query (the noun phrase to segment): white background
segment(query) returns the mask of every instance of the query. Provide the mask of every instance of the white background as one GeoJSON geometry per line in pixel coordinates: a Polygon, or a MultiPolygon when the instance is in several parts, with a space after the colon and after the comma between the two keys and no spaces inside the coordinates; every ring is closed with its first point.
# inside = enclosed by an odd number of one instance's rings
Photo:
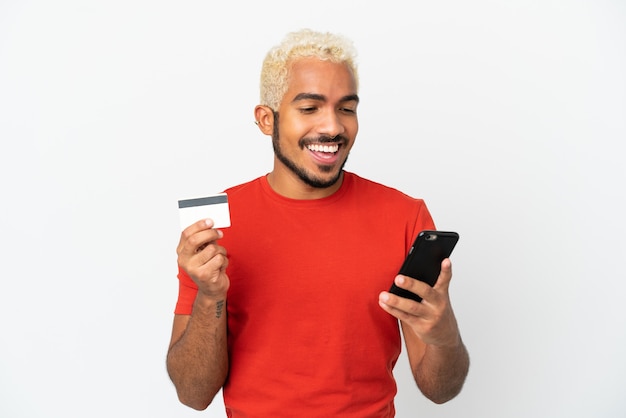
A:
{"type": "Polygon", "coordinates": [[[342,33],[353,39],[359,52],[361,81],[360,134],[346,169],[425,199],[439,228],[457,230],[462,237],[454,255],[453,302],[473,364],[463,394],[443,407],[430,404],[414,387],[404,355],[396,368],[400,388],[397,400],[398,417],[620,417],[626,415],[626,335],[625,278],[623,267],[625,222],[623,150],[626,137],[626,3],[617,0],[395,1],[376,2],[323,0],[314,2],[272,1],[55,1],[1,0],[0,7],[1,269],[0,417],[146,417],[224,416],[221,397],[203,414],[180,405],[163,366],[177,289],[175,249],[179,235],[176,199],[216,192],[271,170],[271,143],[254,127],[252,110],[258,99],[258,76],[264,53],[289,31],[305,27],[342,33]]]}

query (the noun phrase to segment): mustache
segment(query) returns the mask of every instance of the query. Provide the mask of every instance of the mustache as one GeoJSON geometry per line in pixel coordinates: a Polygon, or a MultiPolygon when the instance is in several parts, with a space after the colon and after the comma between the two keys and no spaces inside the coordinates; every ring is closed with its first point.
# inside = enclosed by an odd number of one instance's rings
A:
{"type": "Polygon", "coordinates": [[[299,144],[300,148],[304,148],[308,145],[318,143],[333,143],[344,144],[347,142],[347,138],[343,135],[339,135],[332,137],[326,135],[322,135],[315,138],[303,138],[299,140],[299,144]]]}

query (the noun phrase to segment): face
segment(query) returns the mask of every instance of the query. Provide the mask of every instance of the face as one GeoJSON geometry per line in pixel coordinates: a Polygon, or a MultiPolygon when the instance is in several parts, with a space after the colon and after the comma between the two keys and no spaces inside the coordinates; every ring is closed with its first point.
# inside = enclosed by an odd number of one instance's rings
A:
{"type": "Polygon", "coordinates": [[[358,129],[356,85],[352,74],[346,65],[327,62],[316,59],[302,59],[292,65],[290,75],[288,89],[274,118],[273,141],[275,156],[274,176],[290,177],[306,188],[327,189],[332,193],[340,186],[338,182],[342,177],[342,170],[356,137],[358,129]]]}

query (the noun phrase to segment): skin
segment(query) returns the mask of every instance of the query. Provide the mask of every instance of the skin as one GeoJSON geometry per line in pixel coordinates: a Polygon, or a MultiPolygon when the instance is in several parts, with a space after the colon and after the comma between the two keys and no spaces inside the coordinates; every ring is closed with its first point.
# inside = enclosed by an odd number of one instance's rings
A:
{"type": "Polygon", "coordinates": [[[442,261],[441,272],[434,287],[420,281],[401,275],[395,276],[395,285],[420,295],[423,299],[421,303],[394,295],[385,291],[379,294],[379,305],[387,312],[400,320],[412,372],[415,380],[422,393],[433,402],[441,404],[453,399],[461,390],[469,369],[469,357],[460,335],[456,319],[451,306],[448,290],[452,276],[451,262],[448,258],[442,261]]]}
{"type": "Polygon", "coordinates": [[[179,399],[182,403],[195,409],[202,410],[206,408],[223,385],[228,374],[227,331],[225,308],[226,295],[230,283],[225,271],[228,264],[227,254],[225,248],[217,244],[217,240],[222,237],[222,232],[212,228],[213,224],[211,220],[204,220],[195,223],[183,231],[177,248],[178,262],[197,284],[199,289],[194,303],[192,315],[175,315],[170,344],[167,357],[167,369],[171,379],[175,385],[179,399]]]}
{"type": "MultiPolygon", "coordinates": [[[[317,199],[329,196],[339,189],[343,180],[343,166],[355,141],[358,129],[356,84],[353,75],[345,65],[308,58],[299,60],[292,64],[288,89],[277,111],[261,105],[255,107],[254,114],[260,130],[273,138],[275,153],[273,169],[268,175],[269,184],[278,194],[295,199],[317,199]]],[[[205,409],[223,385],[228,374],[225,303],[230,280],[225,272],[228,262],[226,249],[217,244],[222,232],[213,228],[212,220],[196,222],[182,232],[177,251],[179,264],[191,277],[199,288],[192,315],[175,315],[167,359],[167,367],[181,402],[195,409],[205,409]]],[[[448,293],[452,273],[450,260],[445,259],[437,284],[433,287],[403,276],[394,278],[397,286],[421,295],[423,299],[420,303],[382,291],[379,296],[379,307],[400,320],[412,372],[420,390],[433,402],[442,403],[454,398],[461,389],[468,371],[469,358],[460,336],[448,293]]]]}
{"type": "MultiPolygon", "coordinates": [[[[268,176],[269,183],[277,193],[295,199],[316,199],[326,197],[336,192],[341,185],[343,179],[342,168],[355,141],[358,129],[356,84],[351,73],[345,65],[326,62],[315,59],[301,59],[292,65],[288,89],[277,111],[279,115],[278,127],[280,142],[273,138],[275,151],[279,146],[280,152],[275,154],[273,170],[268,176]],[[303,146],[305,144],[339,145],[339,149],[332,158],[328,152],[327,160],[303,146]],[[312,186],[313,179],[325,187],[312,186]],[[294,172],[293,166],[297,167],[302,174],[294,172]],[[303,180],[302,175],[306,176],[310,181],[303,180]],[[289,160],[290,164],[285,163],[285,159],[289,160]]],[[[263,134],[274,136],[275,114],[269,107],[260,105],[255,108],[255,117],[263,134]]]]}

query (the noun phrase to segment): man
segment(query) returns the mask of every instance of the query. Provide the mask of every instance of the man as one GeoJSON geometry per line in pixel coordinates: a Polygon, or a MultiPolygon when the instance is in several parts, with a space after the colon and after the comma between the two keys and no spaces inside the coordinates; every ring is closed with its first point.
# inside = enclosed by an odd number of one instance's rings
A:
{"type": "Polygon", "coordinates": [[[420,390],[435,403],[447,402],[460,392],[470,365],[447,294],[452,274],[450,261],[446,259],[435,287],[396,274],[416,235],[422,230],[435,228],[424,202],[342,170],[357,135],[358,78],[352,45],[342,37],[305,30],[288,35],[264,60],[261,79],[261,104],[253,110],[258,128],[272,139],[275,154],[273,170],[267,175],[228,190],[232,226],[223,231],[212,228],[212,220],[202,220],[188,227],[181,235],[178,252],[180,289],[167,361],[168,371],[182,403],[204,410],[222,387],[228,417],[394,417],[395,382],[392,373],[401,348],[399,319],[412,371],[420,390]],[[421,304],[386,292],[392,282],[423,297],[421,304]]]}

